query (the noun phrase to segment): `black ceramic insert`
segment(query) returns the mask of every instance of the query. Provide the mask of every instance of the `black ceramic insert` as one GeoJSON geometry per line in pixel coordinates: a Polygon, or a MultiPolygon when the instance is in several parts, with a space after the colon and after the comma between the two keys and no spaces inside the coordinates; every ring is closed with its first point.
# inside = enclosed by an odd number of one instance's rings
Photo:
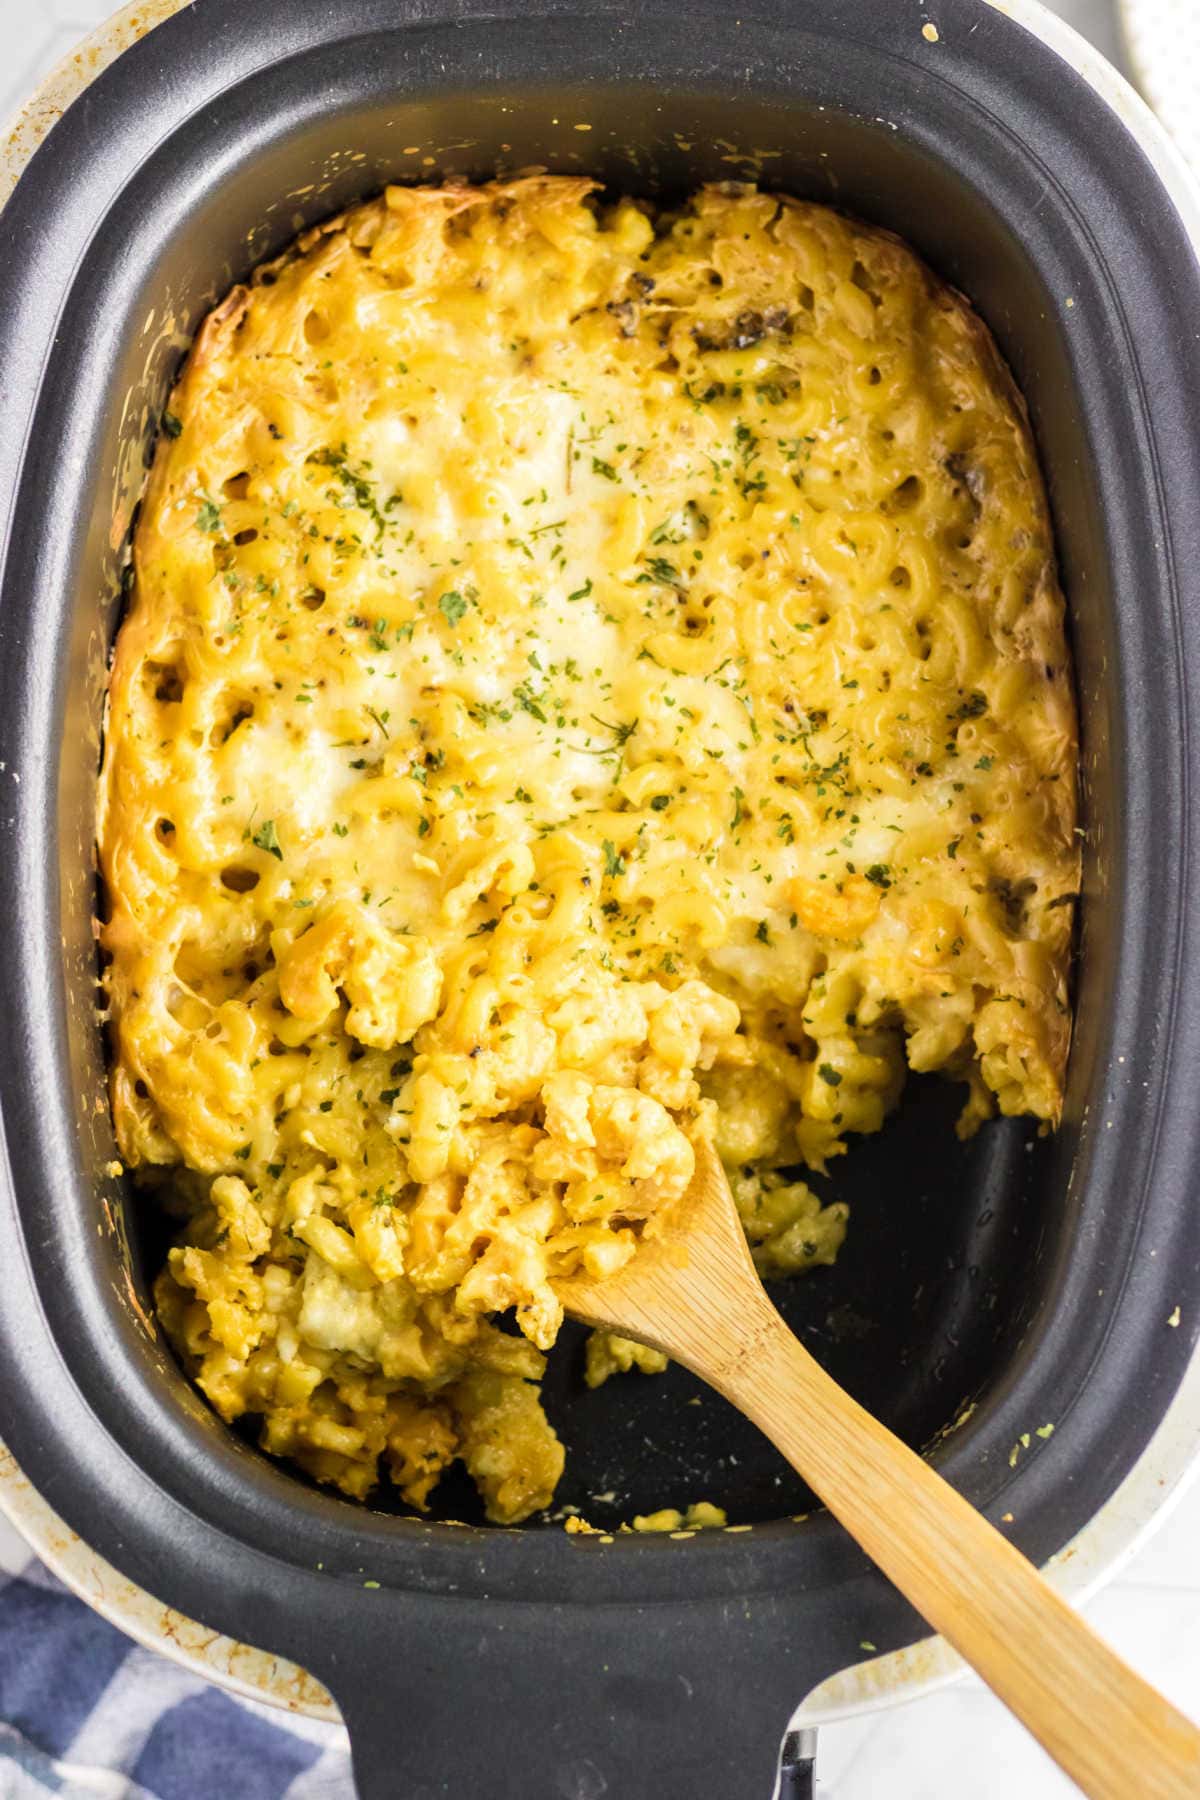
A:
{"type": "Polygon", "coordinates": [[[570,1450],[564,1493],[602,1523],[657,1504],[711,1497],[755,1530],[690,1540],[569,1538],[553,1523],[506,1531],[359,1508],[271,1464],[213,1417],[154,1334],[146,1299],[161,1245],[134,1196],[111,1177],[94,943],[93,802],[106,657],[118,612],[122,559],[149,445],[183,346],[208,305],[299,227],[392,180],[480,177],[537,164],[660,195],[739,175],[840,206],[900,231],[980,307],[1027,394],[1055,511],[1077,663],[1085,772],[1085,877],[1067,1122],[1050,1141],[1003,1121],[962,1149],[949,1130],[955,1096],[917,1082],[900,1118],[848,1158],[831,1185],[855,1206],[841,1262],[778,1291],[787,1316],[828,1367],[913,1442],[1033,1557],[1046,1558],[1091,1517],[1146,1445],[1188,1362],[1200,1317],[1200,1229],[1193,1204],[1199,1144],[1200,1005],[1183,972],[1200,961],[1200,865],[1191,830],[1200,620],[1200,280],[1183,228],[1135,140],[1079,77],[984,0],[954,0],[930,45],[912,0],[624,0],[254,0],[201,0],[124,53],[52,129],[0,218],[0,513],[5,529],[0,621],[0,1093],[8,1171],[0,1199],[0,1433],[50,1503],[102,1553],[158,1596],[219,1629],[302,1661],[329,1684],[348,1716],[363,1796],[565,1800],[767,1800],[789,1712],[819,1678],[923,1634],[920,1622],[824,1513],[793,1523],[806,1495],[746,1424],[682,1374],[582,1390],[577,1347],[559,1356],[548,1402],[570,1450]]]}

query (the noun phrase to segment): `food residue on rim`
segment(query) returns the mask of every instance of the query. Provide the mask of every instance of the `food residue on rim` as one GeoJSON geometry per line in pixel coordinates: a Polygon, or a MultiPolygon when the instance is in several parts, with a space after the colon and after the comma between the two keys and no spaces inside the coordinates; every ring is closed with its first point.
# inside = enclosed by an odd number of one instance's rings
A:
{"type": "MultiPolygon", "coordinates": [[[[664,1533],[679,1541],[691,1538],[700,1529],[727,1528],[727,1518],[723,1509],[705,1501],[689,1504],[686,1510],[666,1507],[648,1515],[635,1515],[632,1524],[623,1524],[618,1528],[621,1533],[664,1533]]],[[[611,1533],[603,1533],[579,1514],[571,1512],[562,1520],[567,1534],[597,1536],[608,1542],[613,1541],[611,1533]]]]}
{"type": "Polygon", "coordinates": [[[1010,1452],[1009,1459],[1009,1467],[1015,1467],[1021,1452],[1028,1449],[1034,1436],[1043,1440],[1047,1440],[1053,1435],[1055,1428],[1054,1422],[1048,1422],[1035,1428],[1033,1433],[1028,1432],[1022,1433],[1010,1452]]]}

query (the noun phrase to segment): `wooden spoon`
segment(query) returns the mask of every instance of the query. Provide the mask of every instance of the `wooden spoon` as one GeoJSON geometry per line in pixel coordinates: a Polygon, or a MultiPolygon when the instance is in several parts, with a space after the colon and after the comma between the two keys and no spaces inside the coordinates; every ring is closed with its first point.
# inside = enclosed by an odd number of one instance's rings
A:
{"type": "Polygon", "coordinates": [[[608,1328],[662,1350],[710,1383],[763,1430],[899,1590],[975,1669],[1085,1793],[1099,1800],[1179,1800],[1200,1795],[1200,1731],[1104,1644],[1020,1552],[923,1461],[846,1394],[799,1343],[768,1298],[756,1273],[720,1160],[704,1140],[696,1144],[696,1173],[679,1210],[679,1231],[645,1241],[624,1271],[600,1281],[576,1279],[556,1284],[564,1309],[588,1325],[608,1328]]]}

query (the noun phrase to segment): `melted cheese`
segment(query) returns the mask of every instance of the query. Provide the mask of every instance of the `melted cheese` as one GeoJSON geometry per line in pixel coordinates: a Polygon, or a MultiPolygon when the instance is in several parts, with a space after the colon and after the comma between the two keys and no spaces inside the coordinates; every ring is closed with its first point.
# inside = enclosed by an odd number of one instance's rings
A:
{"type": "Polygon", "coordinates": [[[726,186],[657,219],[644,203],[597,204],[587,180],[540,178],[485,188],[396,189],[308,236],[210,315],[173,397],[136,534],[134,594],[113,664],[100,841],[111,912],[104,933],[116,1044],[112,1102],[123,1156],[187,1194],[192,1218],[158,1288],[164,1323],[222,1414],[262,1413],[265,1443],[355,1496],[368,1493],[382,1465],[417,1506],[455,1455],[467,1461],[494,1518],[515,1519],[548,1502],[563,1459],[533,1386],[561,1320],[554,1275],[617,1268],[688,1184],[695,1132],[715,1130],[765,1272],[832,1259],[846,1218],[781,1171],[841,1153],[848,1133],[878,1129],[911,1067],[944,1070],[970,1084],[963,1130],[995,1108],[1057,1119],[1069,1028],[1066,985],[1075,858],[1075,719],[1047,513],[1022,407],[980,322],[896,240],[815,206],[726,186]],[[524,1337],[501,1333],[489,1316],[513,1306],[524,1337]]]}

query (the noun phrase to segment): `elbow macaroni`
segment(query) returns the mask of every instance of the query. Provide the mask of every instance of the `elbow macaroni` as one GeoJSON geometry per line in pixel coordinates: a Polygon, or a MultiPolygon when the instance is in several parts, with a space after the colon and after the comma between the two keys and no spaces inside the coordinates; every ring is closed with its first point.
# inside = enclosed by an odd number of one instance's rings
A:
{"type": "MultiPolygon", "coordinates": [[[[110,914],[102,930],[116,1046],[111,1095],[122,1156],[185,1198],[191,1219],[156,1289],[162,1323],[219,1413],[262,1415],[264,1446],[360,1498],[386,1473],[416,1508],[460,1457],[500,1522],[547,1505],[563,1463],[535,1386],[561,1323],[555,1276],[616,1271],[688,1186],[695,1133],[715,1131],[760,1268],[771,1275],[834,1259],[846,1217],[795,1177],[883,1123],[910,1064],[968,1082],[964,1131],[996,1108],[1056,1122],[1069,1034],[1067,983],[1075,853],[1075,714],[1047,513],[1024,411],[982,325],[901,243],[824,209],[729,183],[659,217],[643,202],[600,203],[587,179],[536,177],[479,188],[395,189],[304,237],[209,315],[171,402],[136,534],[134,596],[113,659],[99,837],[110,914]],[[492,1322],[513,1308],[520,1336],[492,1322]]],[[[661,1360],[608,1337],[592,1347],[588,1380],[661,1360]]]]}

